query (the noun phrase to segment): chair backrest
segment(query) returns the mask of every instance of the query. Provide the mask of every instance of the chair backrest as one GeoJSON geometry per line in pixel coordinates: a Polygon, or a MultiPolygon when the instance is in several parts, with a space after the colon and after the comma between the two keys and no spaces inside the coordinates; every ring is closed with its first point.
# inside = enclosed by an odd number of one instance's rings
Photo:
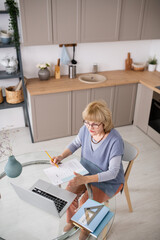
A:
{"type": "Polygon", "coordinates": [[[124,154],[122,160],[125,161],[129,161],[133,160],[138,156],[139,152],[137,148],[135,146],[124,140],[124,154]]]}
{"type": "Polygon", "coordinates": [[[139,153],[138,149],[135,146],[124,140],[124,154],[122,160],[123,161],[128,162],[128,165],[125,171],[125,181],[127,181],[128,177],[130,173],[130,172],[133,162],[137,157],[139,153]]]}

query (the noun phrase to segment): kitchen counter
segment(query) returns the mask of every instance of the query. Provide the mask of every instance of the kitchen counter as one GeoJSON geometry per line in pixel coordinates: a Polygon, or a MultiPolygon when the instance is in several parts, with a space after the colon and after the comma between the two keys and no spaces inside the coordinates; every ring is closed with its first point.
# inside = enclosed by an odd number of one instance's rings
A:
{"type": "Polygon", "coordinates": [[[27,89],[29,92],[31,96],[38,95],[53,93],[64,92],[87,89],[104,87],[111,86],[122,85],[134,83],[140,83],[150,88],[160,94],[160,90],[154,87],[159,86],[160,86],[160,72],[150,72],[146,71],[142,72],[131,71],[117,70],[115,71],[111,71],[99,72],[99,73],[107,78],[107,80],[101,83],[95,84],[90,84],[84,83],[79,80],[78,81],[78,76],[82,75],[84,74],[77,74],[77,78],[73,79],[68,78],[68,76],[63,76],[59,79],[56,79],[53,77],[46,81],[42,81],[37,78],[27,79],[27,89]]]}

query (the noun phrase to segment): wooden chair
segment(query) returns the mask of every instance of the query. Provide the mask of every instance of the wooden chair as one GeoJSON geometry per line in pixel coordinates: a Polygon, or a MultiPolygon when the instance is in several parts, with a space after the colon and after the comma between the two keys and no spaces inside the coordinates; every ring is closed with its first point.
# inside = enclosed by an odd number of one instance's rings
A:
{"type": "MultiPolygon", "coordinates": [[[[125,181],[124,186],[121,192],[121,194],[124,190],[125,195],[128,205],[129,211],[132,212],[133,210],[131,202],[130,197],[128,186],[128,180],[131,170],[134,160],[136,159],[139,153],[138,149],[135,146],[124,140],[124,154],[122,160],[123,162],[127,163],[127,164],[124,175],[125,177],[125,181]]],[[[93,199],[93,194],[90,186],[88,185],[90,184],[86,184],[87,189],[89,197],[89,198],[93,199]]],[[[104,204],[106,205],[107,204],[108,206],[108,203],[104,204]]]]}
{"type": "Polygon", "coordinates": [[[138,149],[135,146],[124,140],[124,154],[122,160],[123,161],[127,163],[127,166],[125,172],[125,179],[124,188],[123,188],[126,198],[128,205],[129,211],[132,212],[133,210],[131,202],[130,197],[128,186],[128,180],[131,170],[134,160],[136,159],[139,153],[138,149]]]}

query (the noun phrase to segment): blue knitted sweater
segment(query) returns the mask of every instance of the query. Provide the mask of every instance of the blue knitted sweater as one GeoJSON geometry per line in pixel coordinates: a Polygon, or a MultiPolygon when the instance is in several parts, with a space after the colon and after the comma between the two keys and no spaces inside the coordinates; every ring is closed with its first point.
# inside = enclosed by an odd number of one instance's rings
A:
{"type": "MultiPolygon", "coordinates": [[[[114,129],[112,129],[107,137],[98,148],[94,151],[93,150],[91,146],[91,136],[86,126],[82,126],[78,134],[79,137],[81,142],[81,162],[84,167],[89,171],[90,175],[92,174],[96,174],[105,171],[107,171],[109,167],[110,160],[116,156],[122,156],[124,152],[124,146],[123,141],[119,133],[114,129]]],[[[114,195],[121,183],[124,183],[124,173],[123,169],[122,162],[121,163],[120,168],[116,178],[105,182],[101,182],[91,183],[93,185],[99,188],[104,191],[105,193],[111,197],[114,195]]],[[[77,149],[72,149],[70,144],[68,148],[73,152],[77,149]]]]}

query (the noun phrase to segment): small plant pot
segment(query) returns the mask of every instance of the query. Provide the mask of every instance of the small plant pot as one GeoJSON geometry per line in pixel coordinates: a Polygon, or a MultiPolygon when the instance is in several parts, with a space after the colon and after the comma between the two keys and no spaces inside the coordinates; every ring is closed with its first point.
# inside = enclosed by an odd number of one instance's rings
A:
{"type": "Polygon", "coordinates": [[[50,70],[49,72],[48,68],[43,68],[45,69],[40,69],[38,73],[39,79],[42,80],[48,80],[50,77],[50,70]]]}
{"type": "Polygon", "coordinates": [[[148,67],[148,71],[152,72],[155,71],[156,67],[156,65],[154,64],[149,64],[148,67]]]}

